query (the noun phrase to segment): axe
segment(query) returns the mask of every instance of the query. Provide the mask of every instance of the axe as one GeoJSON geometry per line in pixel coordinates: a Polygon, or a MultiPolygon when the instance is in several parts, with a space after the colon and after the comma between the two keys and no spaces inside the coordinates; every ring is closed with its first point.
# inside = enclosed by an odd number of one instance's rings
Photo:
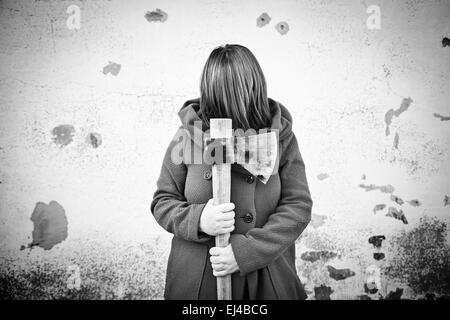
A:
{"type": "MultiPolygon", "coordinates": [[[[231,119],[214,118],[216,119],[210,119],[210,138],[205,139],[206,146],[204,155],[204,159],[206,163],[212,164],[212,184],[214,205],[230,202],[231,186],[231,164],[235,163],[239,164],[265,184],[269,179],[278,163],[278,136],[275,131],[246,136],[233,136],[232,123],[231,119]]],[[[217,277],[217,296],[218,300],[232,300],[231,275],[221,277],[217,277]]],[[[221,247],[226,247],[229,243],[230,233],[217,235],[215,239],[216,246],[221,247]]]]}

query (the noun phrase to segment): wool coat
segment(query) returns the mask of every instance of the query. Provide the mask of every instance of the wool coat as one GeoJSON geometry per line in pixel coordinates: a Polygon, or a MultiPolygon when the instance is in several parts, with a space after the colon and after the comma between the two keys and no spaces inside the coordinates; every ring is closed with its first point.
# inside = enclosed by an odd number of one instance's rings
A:
{"type": "MultiPolygon", "coordinates": [[[[269,104],[272,116],[271,129],[278,129],[279,151],[277,167],[265,185],[240,165],[232,163],[231,176],[231,200],[235,205],[235,229],[230,236],[230,242],[240,271],[232,273],[232,299],[303,299],[307,297],[296,271],[295,258],[295,242],[310,221],[313,203],[305,174],[305,165],[301,155],[296,137],[292,130],[292,117],[288,111],[281,103],[269,98],[269,104]]],[[[212,196],[211,165],[193,161],[193,151],[204,146],[193,122],[200,121],[199,98],[185,101],[178,115],[182,124],[167,148],[151,206],[151,210],[156,220],[162,227],[173,235],[167,269],[164,298],[169,299],[216,299],[216,279],[213,275],[208,249],[215,246],[214,238],[199,231],[200,216],[205,205],[212,196]],[[175,160],[180,154],[184,161],[175,160]]]]}

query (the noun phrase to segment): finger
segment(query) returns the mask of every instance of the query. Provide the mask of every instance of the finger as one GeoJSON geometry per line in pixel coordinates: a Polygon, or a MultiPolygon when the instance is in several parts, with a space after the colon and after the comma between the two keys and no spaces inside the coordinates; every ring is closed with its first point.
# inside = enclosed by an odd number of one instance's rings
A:
{"type": "Polygon", "coordinates": [[[212,267],[214,271],[222,271],[226,269],[226,268],[225,264],[221,263],[215,263],[211,265],[213,266],[212,267]]]}
{"type": "Polygon", "coordinates": [[[230,274],[228,270],[218,271],[214,271],[213,269],[213,275],[216,277],[222,277],[227,275],[230,274]]]}
{"type": "Polygon", "coordinates": [[[219,234],[223,234],[230,233],[233,231],[234,231],[235,227],[234,224],[233,226],[226,228],[221,229],[221,230],[219,234]]]}
{"type": "Polygon", "coordinates": [[[215,208],[222,212],[226,212],[234,210],[235,206],[234,203],[228,202],[230,203],[225,203],[214,206],[217,207],[215,208]]]}
{"type": "Polygon", "coordinates": [[[224,261],[222,257],[218,256],[211,256],[210,259],[211,264],[220,264],[224,263],[224,261]]]}
{"type": "Polygon", "coordinates": [[[228,220],[222,221],[220,222],[220,226],[222,229],[225,228],[229,228],[233,226],[234,226],[235,222],[234,219],[232,220],[228,220]]]}
{"type": "Polygon", "coordinates": [[[212,256],[216,256],[222,253],[223,249],[224,248],[218,247],[212,247],[209,251],[210,255],[212,256]]]}
{"type": "Polygon", "coordinates": [[[228,212],[224,212],[220,214],[220,220],[222,221],[233,220],[234,222],[235,213],[234,211],[230,211],[228,212]]]}

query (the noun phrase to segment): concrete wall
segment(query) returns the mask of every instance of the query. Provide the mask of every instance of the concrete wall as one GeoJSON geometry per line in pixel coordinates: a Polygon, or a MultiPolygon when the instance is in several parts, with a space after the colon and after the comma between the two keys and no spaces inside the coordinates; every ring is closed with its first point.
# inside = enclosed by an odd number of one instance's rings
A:
{"type": "Polygon", "coordinates": [[[74,1],[1,1],[0,10],[0,291],[3,298],[132,298],[157,299],[162,297],[170,237],[152,218],[149,208],[165,148],[178,125],[176,113],[185,100],[198,96],[198,82],[203,65],[212,48],[225,43],[239,43],[253,50],[267,77],[269,96],[283,103],[292,112],[314,202],[312,223],[298,241],[297,269],[311,299],[428,298],[450,295],[450,250],[446,228],[450,220],[450,207],[445,200],[450,194],[450,70],[450,4],[449,0],[299,1],[186,1],[114,1],[98,0],[74,1]],[[268,25],[256,19],[265,12],[270,18],[268,25]],[[81,20],[77,29],[77,6],[81,20]],[[276,25],[284,21],[284,29],[276,25]]]}

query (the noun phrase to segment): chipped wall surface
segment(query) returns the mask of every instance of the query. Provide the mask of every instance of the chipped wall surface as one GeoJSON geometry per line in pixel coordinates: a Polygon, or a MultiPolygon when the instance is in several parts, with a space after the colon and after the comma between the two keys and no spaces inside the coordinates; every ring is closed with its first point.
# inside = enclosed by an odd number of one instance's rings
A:
{"type": "Polygon", "coordinates": [[[0,292],[1,298],[42,299],[51,298],[162,299],[167,259],[171,236],[160,228],[150,214],[150,205],[165,148],[180,122],[175,114],[185,100],[197,97],[201,69],[212,48],[224,43],[239,43],[253,50],[267,78],[269,96],[283,103],[292,113],[314,203],[312,222],[298,241],[297,270],[310,299],[433,299],[450,295],[450,262],[448,226],[450,219],[450,73],[450,1],[410,1],[290,1],[121,1],[115,0],[55,1],[1,1],[0,8],[0,292]],[[379,28],[370,27],[371,14],[380,10],[379,28]]]}

